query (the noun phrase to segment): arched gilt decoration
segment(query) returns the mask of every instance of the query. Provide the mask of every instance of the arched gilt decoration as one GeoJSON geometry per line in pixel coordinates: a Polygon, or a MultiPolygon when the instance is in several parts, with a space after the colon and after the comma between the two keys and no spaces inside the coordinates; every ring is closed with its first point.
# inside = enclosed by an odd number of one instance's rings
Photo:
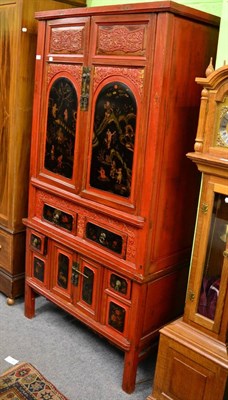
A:
{"type": "Polygon", "coordinates": [[[70,75],[74,78],[76,82],[81,82],[82,78],[82,68],[83,67],[72,64],[50,64],[48,65],[47,78],[47,83],[49,84],[56,74],[61,73],[61,74],[66,73],[70,75]]]}
{"type": "Polygon", "coordinates": [[[97,98],[95,107],[93,131],[90,177],[90,186],[125,197],[129,197],[131,192],[131,183],[134,152],[135,136],[137,109],[136,100],[132,91],[125,83],[116,81],[107,84],[103,86],[97,98]]]}
{"type": "Polygon", "coordinates": [[[75,135],[77,111],[78,102],[76,90],[72,82],[67,77],[60,77],[53,81],[50,89],[48,101],[48,110],[46,134],[46,140],[45,161],[44,159],[45,168],[51,172],[71,179],[73,175],[73,165],[75,141],[75,135]]]}
{"type": "Polygon", "coordinates": [[[94,76],[93,87],[94,92],[96,91],[102,80],[104,80],[110,76],[120,76],[124,77],[132,82],[137,89],[141,97],[143,91],[144,75],[144,69],[142,68],[132,68],[126,67],[122,68],[116,67],[97,67],[95,70],[94,76]]]}

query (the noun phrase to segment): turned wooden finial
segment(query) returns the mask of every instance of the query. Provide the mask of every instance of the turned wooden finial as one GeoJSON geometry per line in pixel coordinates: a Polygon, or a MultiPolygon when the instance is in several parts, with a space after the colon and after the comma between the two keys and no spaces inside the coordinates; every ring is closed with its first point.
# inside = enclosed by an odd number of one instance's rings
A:
{"type": "Polygon", "coordinates": [[[213,71],[214,73],[214,68],[212,63],[213,59],[211,56],[210,61],[210,62],[205,72],[206,77],[208,77],[213,71]]]}

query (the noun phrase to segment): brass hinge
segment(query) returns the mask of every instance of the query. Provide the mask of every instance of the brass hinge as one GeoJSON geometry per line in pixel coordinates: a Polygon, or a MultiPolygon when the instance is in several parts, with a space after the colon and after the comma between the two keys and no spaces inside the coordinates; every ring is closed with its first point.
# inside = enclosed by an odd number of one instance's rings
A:
{"type": "Polygon", "coordinates": [[[189,300],[192,302],[194,301],[195,297],[195,295],[193,291],[191,290],[189,290],[188,295],[189,300]]]}
{"type": "Polygon", "coordinates": [[[86,111],[88,110],[89,98],[90,80],[90,78],[91,68],[87,67],[83,67],[82,76],[82,86],[81,90],[80,107],[81,111],[86,111]]]}

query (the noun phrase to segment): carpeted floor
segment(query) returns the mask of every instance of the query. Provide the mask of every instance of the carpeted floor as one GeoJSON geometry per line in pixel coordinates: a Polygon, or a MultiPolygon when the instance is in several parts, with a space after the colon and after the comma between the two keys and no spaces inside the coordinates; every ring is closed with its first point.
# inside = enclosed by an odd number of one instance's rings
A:
{"type": "Polygon", "coordinates": [[[20,363],[15,366],[11,368],[1,375],[0,376],[0,399],[5,400],[36,400],[40,399],[47,400],[68,400],[57,389],[57,388],[47,381],[41,373],[29,363],[20,363]]]}
{"type": "Polygon", "coordinates": [[[8,306],[4,295],[0,293],[0,375],[11,365],[5,361],[6,357],[11,356],[20,362],[25,361],[33,365],[69,400],[145,400],[151,392],[156,358],[156,354],[139,364],[137,375],[136,391],[130,395],[126,394],[121,388],[122,380],[124,354],[105,340],[101,338],[74,318],[41,296],[36,299],[36,317],[30,320],[24,317],[24,303],[23,298],[17,299],[14,306],[8,306]]]}

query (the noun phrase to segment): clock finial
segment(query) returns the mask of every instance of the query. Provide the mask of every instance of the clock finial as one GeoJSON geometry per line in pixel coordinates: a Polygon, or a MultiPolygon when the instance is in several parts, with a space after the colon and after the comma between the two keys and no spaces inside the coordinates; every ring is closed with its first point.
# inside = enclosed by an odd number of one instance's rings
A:
{"type": "Polygon", "coordinates": [[[213,71],[214,73],[214,69],[212,61],[213,61],[213,59],[211,56],[210,61],[210,62],[205,72],[206,77],[208,77],[213,71]]]}

